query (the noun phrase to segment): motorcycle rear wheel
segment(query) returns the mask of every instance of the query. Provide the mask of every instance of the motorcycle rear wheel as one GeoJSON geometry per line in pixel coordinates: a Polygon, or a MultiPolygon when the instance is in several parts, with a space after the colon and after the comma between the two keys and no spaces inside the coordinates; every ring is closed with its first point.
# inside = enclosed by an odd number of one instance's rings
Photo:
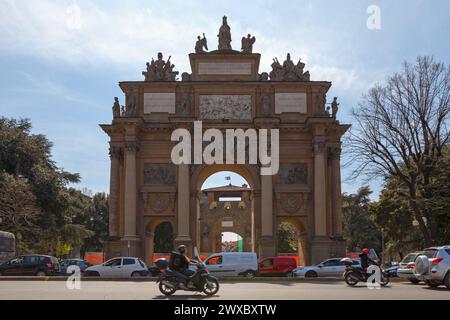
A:
{"type": "Polygon", "coordinates": [[[357,280],[355,275],[351,272],[345,275],[345,282],[350,286],[355,286],[359,281],[357,280]]]}
{"type": "Polygon", "coordinates": [[[173,294],[177,291],[175,288],[171,288],[167,286],[161,281],[160,283],[159,281],[159,286],[158,286],[161,293],[167,296],[169,296],[173,294]]]}
{"type": "Polygon", "coordinates": [[[219,284],[217,280],[218,279],[210,279],[212,280],[207,280],[205,283],[203,291],[206,295],[211,296],[215,295],[219,290],[219,284]]]}

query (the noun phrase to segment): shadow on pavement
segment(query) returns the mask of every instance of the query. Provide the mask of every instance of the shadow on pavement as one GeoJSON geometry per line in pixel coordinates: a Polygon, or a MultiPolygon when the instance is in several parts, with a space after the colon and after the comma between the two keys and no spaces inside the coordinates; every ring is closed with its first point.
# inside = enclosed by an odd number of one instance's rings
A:
{"type": "Polygon", "coordinates": [[[175,294],[170,296],[160,295],[156,296],[151,299],[155,300],[187,300],[191,299],[196,300],[200,300],[209,299],[213,297],[220,297],[220,295],[208,296],[198,293],[200,294],[192,294],[188,295],[188,294],[177,295],[175,294]]]}

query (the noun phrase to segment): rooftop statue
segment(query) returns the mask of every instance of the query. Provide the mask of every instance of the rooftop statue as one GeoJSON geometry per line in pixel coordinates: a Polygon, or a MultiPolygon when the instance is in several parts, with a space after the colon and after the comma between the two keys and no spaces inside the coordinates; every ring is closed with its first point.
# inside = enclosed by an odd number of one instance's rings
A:
{"type": "Polygon", "coordinates": [[[175,65],[171,64],[170,60],[171,56],[169,56],[167,62],[163,60],[163,56],[161,52],[159,52],[157,57],[159,58],[156,61],[152,58],[151,62],[146,62],[147,70],[142,72],[145,77],[145,81],[175,81],[176,74],[177,76],[179,71],[173,71],[175,65]]]}
{"type": "Polygon", "coordinates": [[[221,50],[230,50],[232,49],[231,44],[231,35],[230,28],[227,23],[227,18],[228,17],[224,16],[222,25],[219,30],[218,39],[218,49],[221,50]]]}
{"type": "Polygon", "coordinates": [[[272,70],[269,75],[271,81],[310,81],[310,76],[308,70],[307,72],[303,72],[305,65],[299,58],[299,60],[296,66],[293,61],[292,62],[289,52],[286,59],[282,66],[276,57],[274,58],[271,66],[272,70]]]}
{"type": "Polygon", "coordinates": [[[256,40],[255,36],[251,37],[250,33],[249,35],[248,33],[247,37],[242,37],[241,43],[242,45],[241,49],[243,53],[252,53],[253,49],[253,44],[254,44],[256,40]]]}
{"type": "Polygon", "coordinates": [[[197,38],[198,40],[196,42],[195,49],[195,53],[203,53],[206,52],[202,49],[205,48],[207,51],[208,49],[207,44],[207,40],[204,33],[203,32],[203,37],[202,39],[199,35],[197,38]]]}

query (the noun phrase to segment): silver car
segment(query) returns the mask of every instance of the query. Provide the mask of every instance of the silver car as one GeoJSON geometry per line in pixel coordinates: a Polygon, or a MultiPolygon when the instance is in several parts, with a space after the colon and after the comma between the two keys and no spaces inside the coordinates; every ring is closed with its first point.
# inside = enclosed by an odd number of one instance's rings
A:
{"type": "Polygon", "coordinates": [[[428,286],[432,287],[436,287],[443,284],[450,290],[450,245],[445,246],[435,247],[431,247],[424,250],[423,254],[418,256],[415,261],[415,265],[416,267],[414,272],[417,278],[426,282],[428,286]]]}
{"type": "MultiPolygon", "coordinates": [[[[300,267],[293,270],[292,273],[293,276],[310,278],[315,277],[341,277],[345,271],[345,266],[340,263],[341,258],[330,258],[316,265],[310,266],[300,267]]],[[[352,259],[354,266],[360,266],[360,259],[352,259]]]]}
{"type": "Polygon", "coordinates": [[[415,265],[415,259],[420,255],[424,253],[422,252],[414,252],[406,255],[400,263],[399,263],[397,271],[397,276],[403,279],[409,280],[411,282],[415,284],[418,284],[421,280],[417,278],[414,273],[415,265]]]}

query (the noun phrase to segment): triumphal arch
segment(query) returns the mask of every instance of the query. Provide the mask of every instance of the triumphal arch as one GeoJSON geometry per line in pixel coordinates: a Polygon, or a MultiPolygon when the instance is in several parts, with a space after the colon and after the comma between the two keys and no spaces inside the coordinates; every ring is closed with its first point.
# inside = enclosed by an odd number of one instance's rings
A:
{"type": "Polygon", "coordinates": [[[326,95],[332,83],[327,81],[312,81],[303,61],[294,61],[288,53],[283,62],[274,57],[270,72],[259,71],[260,54],[252,52],[256,39],[249,34],[242,37],[237,51],[232,49],[230,28],[225,16],[218,33],[218,49],[209,51],[206,36],[199,36],[189,57],[191,72],[178,73],[171,61],[160,53],[146,65],[142,81],[126,81],[118,83],[125,96],[124,106],[115,97],[112,123],[100,125],[110,138],[110,158],[109,241],[105,244],[106,256],[128,255],[139,256],[150,262],[156,252],[169,251],[178,244],[186,244],[192,254],[195,247],[203,256],[220,249],[213,243],[219,232],[236,231],[244,237],[244,251],[254,251],[261,257],[280,254],[277,244],[277,226],[285,220],[295,226],[300,264],[317,262],[324,258],[345,254],[345,245],[341,237],[341,184],[340,163],[341,137],[349,127],[336,120],[338,105],[336,97],[327,101],[326,95]],[[170,139],[175,129],[185,128],[194,135],[194,121],[201,121],[203,131],[214,127],[222,132],[228,129],[277,129],[279,133],[279,169],[274,175],[261,175],[261,163],[190,163],[174,164],[171,153],[177,142],[170,139]],[[248,180],[248,186],[201,190],[202,183],[211,175],[220,171],[233,171],[248,180]],[[241,201],[223,206],[217,198],[222,194],[239,194],[241,201]],[[161,240],[155,235],[162,230],[166,233],[161,240]]]}

